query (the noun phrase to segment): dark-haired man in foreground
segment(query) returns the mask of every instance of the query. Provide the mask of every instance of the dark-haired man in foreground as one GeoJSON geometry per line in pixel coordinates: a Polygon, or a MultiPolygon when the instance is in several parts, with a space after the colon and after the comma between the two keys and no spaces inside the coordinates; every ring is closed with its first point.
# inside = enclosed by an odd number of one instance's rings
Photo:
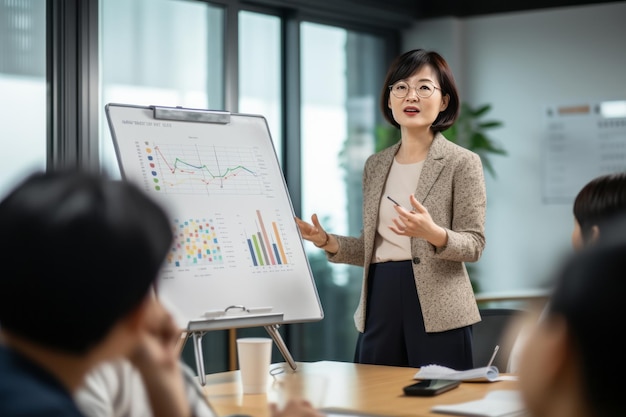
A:
{"type": "MultiPolygon", "coordinates": [[[[169,218],[162,208],[135,186],[127,182],[110,180],[94,174],[67,171],[32,175],[17,186],[0,203],[0,263],[4,266],[0,276],[0,417],[83,417],[73,398],[87,374],[102,364],[129,359],[141,371],[151,409],[156,417],[190,417],[192,413],[187,397],[176,344],[180,336],[180,330],[169,313],[154,296],[153,285],[173,239],[169,218]]],[[[271,410],[274,417],[320,417],[307,402],[293,402],[284,411],[271,410]]]]}

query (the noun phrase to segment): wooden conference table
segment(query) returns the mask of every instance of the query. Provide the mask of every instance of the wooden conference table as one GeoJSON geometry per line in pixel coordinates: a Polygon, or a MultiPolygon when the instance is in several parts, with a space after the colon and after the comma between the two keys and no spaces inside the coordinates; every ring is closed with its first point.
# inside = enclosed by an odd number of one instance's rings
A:
{"type": "MultiPolygon", "coordinates": [[[[457,388],[433,397],[409,397],[404,395],[402,388],[417,381],[412,378],[418,369],[414,368],[356,364],[345,362],[321,361],[319,362],[298,362],[295,373],[304,378],[319,379],[320,375],[324,376],[325,388],[321,404],[314,404],[322,408],[329,408],[371,414],[397,417],[438,416],[443,415],[430,412],[431,406],[439,404],[450,404],[481,399],[491,390],[517,389],[517,382],[511,380],[492,382],[464,382],[457,388]]],[[[212,406],[220,417],[235,414],[242,414],[258,417],[269,417],[268,402],[272,401],[273,392],[270,380],[267,394],[242,394],[239,370],[207,375],[206,384],[203,389],[212,406]]],[[[272,364],[271,368],[283,365],[287,372],[294,372],[287,364],[272,364]]]]}

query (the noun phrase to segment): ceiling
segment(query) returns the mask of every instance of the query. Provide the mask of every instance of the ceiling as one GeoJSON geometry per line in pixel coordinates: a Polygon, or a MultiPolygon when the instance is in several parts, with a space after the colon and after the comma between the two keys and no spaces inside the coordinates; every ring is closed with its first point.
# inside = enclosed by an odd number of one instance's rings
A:
{"type": "Polygon", "coordinates": [[[615,2],[620,0],[589,1],[579,0],[238,0],[244,3],[256,6],[267,6],[284,8],[286,10],[299,12],[330,19],[336,19],[341,16],[342,21],[352,21],[358,24],[363,24],[373,27],[382,27],[388,29],[400,29],[409,27],[419,20],[443,17],[454,17],[461,18],[502,13],[542,10],[553,8],[581,6],[615,2]]]}
{"type": "Polygon", "coordinates": [[[414,16],[419,19],[449,16],[460,17],[466,17],[499,13],[526,11],[563,7],[567,7],[607,3],[611,3],[618,0],[608,1],[560,0],[452,0],[435,0],[418,2],[414,0],[401,0],[406,6],[417,4],[414,16]]]}

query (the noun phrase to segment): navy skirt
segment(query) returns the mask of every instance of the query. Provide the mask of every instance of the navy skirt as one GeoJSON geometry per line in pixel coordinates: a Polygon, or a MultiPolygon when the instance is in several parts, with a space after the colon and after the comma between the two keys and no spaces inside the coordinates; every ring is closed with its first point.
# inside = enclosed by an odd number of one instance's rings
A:
{"type": "Polygon", "coordinates": [[[366,313],[365,331],[358,336],[354,363],[415,367],[420,367],[431,364],[436,364],[460,370],[473,368],[472,351],[472,326],[467,326],[442,332],[426,333],[419,299],[417,294],[411,260],[371,264],[369,271],[366,313]]]}

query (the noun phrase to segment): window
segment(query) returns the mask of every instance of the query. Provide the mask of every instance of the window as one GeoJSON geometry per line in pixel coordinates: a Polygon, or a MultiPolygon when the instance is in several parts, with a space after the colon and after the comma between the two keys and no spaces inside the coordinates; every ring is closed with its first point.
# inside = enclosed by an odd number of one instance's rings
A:
{"type": "MultiPolygon", "coordinates": [[[[298,215],[307,218],[316,210],[330,231],[354,235],[361,231],[361,172],[364,159],[374,150],[374,132],[379,116],[375,105],[389,52],[395,48],[393,37],[409,19],[403,11],[394,12],[391,20],[386,6],[384,19],[370,8],[354,8],[351,2],[333,4],[263,0],[81,0],[74,3],[21,0],[0,1],[0,120],[2,127],[0,162],[0,196],[27,172],[57,165],[100,168],[114,178],[121,175],[103,108],[108,103],[173,106],[228,110],[265,116],[298,215]],[[47,69],[55,74],[86,75],[73,85],[62,85],[67,79],[46,79],[47,69]],[[71,28],[60,36],[45,38],[58,28],[71,28]],[[61,89],[63,94],[50,95],[50,85],[61,89]],[[78,105],[72,102],[77,93],[85,101],[78,105]],[[90,49],[98,38],[98,55],[90,49]],[[78,42],[79,54],[72,53],[78,42]],[[93,119],[99,116],[95,129],[93,119]]],[[[334,359],[351,361],[356,337],[352,317],[360,290],[362,272],[360,268],[329,264],[318,249],[306,246],[326,316],[322,322],[295,324],[287,329],[285,340],[296,360],[334,359]]],[[[227,362],[230,334],[211,332],[203,339],[207,372],[223,371],[234,364],[227,362]]],[[[184,356],[194,363],[192,342],[186,344],[184,356]]]]}
{"type": "MultiPolygon", "coordinates": [[[[226,32],[224,22],[233,10],[195,1],[149,0],[109,0],[101,3],[101,54],[102,106],[109,102],[219,109],[224,109],[224,101],[228,93],[223,68],[227,60],[224,45],[237,44],[237,103],[233,106],[238,112],[263,115],[266,119],[281,165],[285,147],[301,145],[300,161],[289,160],[290,165],[301,166],[301,201],[293,205],[302,208],[302,216],[306,218],[317,211],[329,231],[358,236],[361,228],[361,174],[364,161],[375,149],[374,133],[378,118],[377,99],[386,64],[383,59],[385,42],[383,38],[334,26],[308,22],[301,23],[299,50],[288,49],[300,55],[301,138],[291,137],[283,143],[283,126],[296,121],[284,119],[283,87],[284,83],[283,28],[285,22],[277,15],[245,10],[237,10],[238,33],[226,32]],[[236,42],[225,38],[225,33],[237,37],[236,42]]],[[[362,268],[330,264],[318,249],[307,246],[313,272],[326,316],[321,322],[296,325],[284,338],[292,354],[300,360],[332,359],[351,360],[357,334],[351,319],[360,295],[362,268]]],[[[104,169],[119,175],[108,127],[102,124],[101,162],[104,169]]],[[[219,342],[220,336],[212,332],[203,338],[204,346],[219,342]]],[[[242,329],[241,334],[264,334],[263,329],[242,329]]],[[[217,359],[214,346],[205,356],[207,362],[217,359]]],[[[213,367],[209,363],[207,370],[225,370],[219,366],[213,367]]],[[[191,358],[191,347],[188,343],[186,355],[191,358]]]]}
{"type": "Polygon", "coordinates": [[[46,169],[46,81],[45,77],[46,49],[46,2],[36,2],[25,0],[9,1],[0,2],[0,92],[0,122],[2,126],[2,134],[0,138],[0,197],[10,190],[21,178],[31,172],[46,169]]]}
{"type": "MultiPolygon", "coordinates": [[[[107,0],[100,2],[101,107],[110,102],[143,105],[178,106],[193,108],[224,110],[224,26],[225,12],[223,8],[197,1],[145,0],[107,0]]],[[[224,332],[217,331],[202,339],[206,372],[226,371],[227,355],[224,332]]],[[[120,176],[118,165],[109,129],[103,113],[101,120],[100,151],[101,167],[112,176],[120,176]]],[[[190,365],[195,366],[193,343],[185,344],[183,356],[190,365]]]]}
{"type": "Polygon", "coordinates": [[[280,162],[282,155],[282,117],[281,64],[282,60],[280,35],[281,23],[279,17],[246,11],[240,11],[239,19],[239,113],[245,113],[262,115],[266,118],[276,151],[280,162]]]}
{"type": "MultiPolygon", "coordinates": [[[[160,0],[101,0],[100,46],[101,52],[101,95],[102,107],[111,102],[142,105],[176,106],[222,110],[224,105],[223,48],[224,9],[203,2],[160,0]]],[[[100,150],[102,168],[113,175],[120,175],[106,120],[102,117],[100,150]]]]}
{"type": "MultiPolygon", "coordinates": [[[[361,185],[362,171],[365,160],[375,149],[375,126],[380,118],[377,103],[386,64],[380,59],[384,54],[384,42],[378,37],[334,27],[304,22],[301,27],[302,109],[301,155],[302,163],[302,217],[308,219],[316,212],[326,230],[339,234],[358,236],[362,227],[362,200],[361,185]]],[[[325,312],[324,322],[301,327],[307,342],[303,347],[307,360],[352,360],[357,336],[352,318],[359,298],[362,280],[362,268],[328,263],[323,252],[307,243],[310,252],[309,259],[325,312]]]]}

